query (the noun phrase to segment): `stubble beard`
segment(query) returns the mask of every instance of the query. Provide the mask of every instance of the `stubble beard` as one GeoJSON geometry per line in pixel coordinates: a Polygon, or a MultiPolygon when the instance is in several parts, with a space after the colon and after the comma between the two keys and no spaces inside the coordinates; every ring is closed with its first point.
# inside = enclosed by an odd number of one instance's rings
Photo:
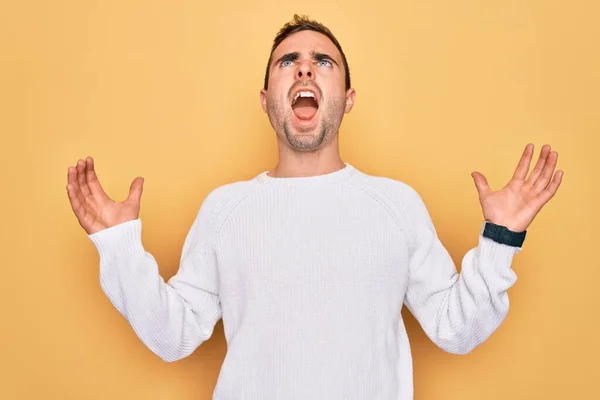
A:
{"type": "Polygon", "coordinates": [[[315,128],[304,128],[300,127],[293,129],[291,121],[291,109],[285,110],[285,102],[280,102],[274,101],[268,103],[268,111],[270,120],[272,125],[279,136],[284,136],[286,141],[293,149],[304,152],[315,151],[337,134],[343,117],[344,110],[346,105],[345,98],[337,98],[329,101],[326,107],[321,106],[318,112],[322,112],[322,108],[327,110],[321,117],[320,124],[315,128]],[[316,129],[318,131],[318,135],[312,135],[310,132],[316,129]]]}
{"type": "Polygon", "coordinates": [[[299,128],[296,133],[292,132],[289,119],[283,123],[283,128],[286,139],[292,148],[299,151],[313,151],[319,148],[331,135],[330,131],[322,121],[319,127],[313,129],[320,129],[317,136],[301,135],[304,133],[309,133],[312,129],[305,129],[299,128]]]}

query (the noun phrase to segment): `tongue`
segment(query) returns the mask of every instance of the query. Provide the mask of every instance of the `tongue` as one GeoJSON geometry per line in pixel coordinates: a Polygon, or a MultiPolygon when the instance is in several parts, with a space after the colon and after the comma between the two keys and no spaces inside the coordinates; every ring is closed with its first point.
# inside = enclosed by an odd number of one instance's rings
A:
{"type": "Polygon", "coordinates": [[[293,110],[293,111],[297,118],[304,120],[309,120],[315,116],[317,109],[315,102],[311,99],[298,99],[297,103],[293,110]]]}
{"type": "Polygon", "coordinates": [[[300,107],[295,107],[293,111],[296,116],[300,119],[305,120],[309,120],[315,115],[317,111],[317,107],[306,106],[302,106],[300,107]]]}

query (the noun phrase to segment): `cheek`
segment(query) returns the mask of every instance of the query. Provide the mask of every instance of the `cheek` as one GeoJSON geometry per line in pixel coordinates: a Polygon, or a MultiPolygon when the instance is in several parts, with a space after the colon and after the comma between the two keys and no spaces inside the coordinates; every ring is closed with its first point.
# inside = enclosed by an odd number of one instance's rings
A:
{"type": "Polygon", "coordinates": [[[266,99],[266,106],[268,111],[279,118],[284,118],[284,115],[288,112],[287,108],[287,101],[285,95],[280,91],[272,90],[276,88],[271,88],[268,93],[266,99]]]}
{"type": "Polygon", "coordinates": [[[327,86],[331,89],[335,88],[336,90],[339,87],[343,88],[345,84],[345,77],[337,71],[333,71],[332,69],[323,67],[317,71],[317,82],[322,86],[327,86]]]}
{"type": "Polygon", "coordinates": [[[344,100],[346,95],[345,91],[338,87],[330,87],[322,89],[323,93],[323,98],[322,105],[327,107],[332,105],[334,103],[338,103],[344,100]]]}
{"type": "Polygon", "coordinates": [[[327,99],[337,99],[341,97],[345,97],[345,82],[343,82],[338,79],[333,77],[326,74],[323,74],[317,78],[322,78],[316,81],[320,88],[322,92],[323,97],[327,99]]]}
{"type": "Polygon", "coordinates": [[[285,107],[287,102],[287,91],[286,91],[281,88],[273,88],[273,90],[269,92],[268,101],[272,103],[270,104],[276,105],[281,108],[285,107]]]}
{"type": "Polygon", "coordinates": [[[279,94],[271,94],[268,98],[268,104],[273,108],[279,109],[282,110],[285,108],[285,100],[283,96],[279,94]]]}

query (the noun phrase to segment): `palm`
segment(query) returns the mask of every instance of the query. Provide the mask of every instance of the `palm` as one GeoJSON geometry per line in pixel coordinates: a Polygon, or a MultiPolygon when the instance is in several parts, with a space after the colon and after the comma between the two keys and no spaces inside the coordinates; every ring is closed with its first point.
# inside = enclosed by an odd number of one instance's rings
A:
{"type": "Polygon", "coordinates": [[[130,220],[137,218],[139,211],[139,204],[133,204],[125,202],[116,202],[108,197],[103,191],[101,195],[90,195],[86,197],[82,209],[82,220],[81,222],[84,227],[88,227],[93,231],[97,231],[130,220]]]}
{"type": "Polygon", "coordinates": [[[511,230],[519,232],[526,230],[541,209],[555,194],[562,180],[563,172],[558,170],[554,175],[554,170],[557,163],[558,153],[550,151],[550,146],[544,146],[540,153],[540,157],[537,162],[529,177],[527,177],[533,153],[533,145],[527,145],[512,178],[502,189],[495,192],[489,188],[486,178],[480,173],[476,172],[472,174],[478,192],[483,214],[486,220],[496,224],[505,226],[511,230]]]}
{"type": "Polygon", "coordinates": [[[133,181],[128,198],[122,202],[116,202],[108,197],[102,188],[96,176],[92,157],[85,161],[80,160],[76,167],[70,167],[68,171],[68,180],[67,191],[72,208],[80,224],[89,235],[115,225],[138,218],[139,213],[143,179],[138,177],[133,181]]]}

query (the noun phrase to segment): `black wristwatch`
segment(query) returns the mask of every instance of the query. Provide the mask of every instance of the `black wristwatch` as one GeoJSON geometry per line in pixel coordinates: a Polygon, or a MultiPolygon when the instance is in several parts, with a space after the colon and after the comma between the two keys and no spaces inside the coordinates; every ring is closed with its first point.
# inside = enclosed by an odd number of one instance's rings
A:
{"type": "Polygon", "coordinates": [[[515,247],[521,247],[525,239],[526,234],[527,230],[520,232],[515,232],[510,230],[504,226],[494,224],[486,220],[485,226],[483,232],[483,236],[491,239],[499,243],[504,244],[515,247]]]}

